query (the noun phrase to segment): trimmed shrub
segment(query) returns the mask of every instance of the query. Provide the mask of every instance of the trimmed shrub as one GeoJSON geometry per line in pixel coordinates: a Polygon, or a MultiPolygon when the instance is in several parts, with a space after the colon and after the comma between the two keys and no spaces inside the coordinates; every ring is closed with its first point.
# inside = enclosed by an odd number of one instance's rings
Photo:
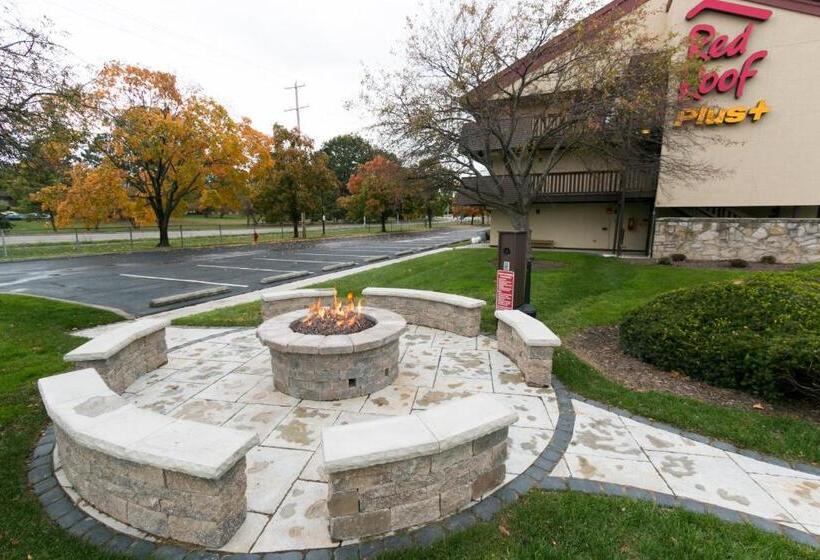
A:
{"type": "Polygon", "coordinates": [[[665,370],[677,371],[720,387],[736,388],[770,399],[799,394],[820,403],[820,280],[793,274],[767,274],[756,275],[744,280],[734,280],[671,292],[663,295],[627,315],[620,325],[620,346],[623,351],[665,370]]]}
{"type": "Polygon", "coordinates": [[[729,266],[733,268],[744,268],[748,267],[748,263],[746,260],[737,258],[729,260],[729,266]]]}
{"type": "Polygon", "coordinates": [[[761,264],[772,265],[776,264],[777,260],[775,256],[771,255],[765,255],[761,257],[760,262],[761,264]]]}
{"type": "Polygon", "coordinates": [[[683,262],[687,260],[687,258],[685,254],[676,253],[671,255],[671,260],[674,262],[683,262]]]}
{"type": "Polygon", "coordinates": [[[662,257],[658,259],[657,264],[662,265],[672,265],[672,260],[668,257],[662,257]]]}

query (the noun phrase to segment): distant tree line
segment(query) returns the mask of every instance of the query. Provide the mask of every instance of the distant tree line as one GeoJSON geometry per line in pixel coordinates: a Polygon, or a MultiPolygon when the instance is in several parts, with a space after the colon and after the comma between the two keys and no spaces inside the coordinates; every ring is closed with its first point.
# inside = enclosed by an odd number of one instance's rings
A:
{"type": "Polygon", "coordinates": [[[453,193],[452,178],[436,165],[425,161],[407,164],[356,135],[340,135],[316,148],[311,138],[275,123],[269,133],[256,130],[247,119],[235,120],[219,102],[197,91],[184,87],[172,73],[112,62],[99,69],[91,83],[81,84],[70,67],[61,65],[62,51],[52,39],[47,25],[30,26],[6,13],[0,25],[0,136],[0,189],[8,191],[23,208],[46,213],[55,229],[79,220],[89,229],[124,220],[135,226],[156,225],[159,230],[159,246],[168,246],[170,220],[188,212],[246,215],[249,222],[289,222],[296,238],[301,220],[325,221],[342,219],[379,222],[384,230],[388,219],[425,218],[431,226],[433,217],[449,209],[453,193]]]}

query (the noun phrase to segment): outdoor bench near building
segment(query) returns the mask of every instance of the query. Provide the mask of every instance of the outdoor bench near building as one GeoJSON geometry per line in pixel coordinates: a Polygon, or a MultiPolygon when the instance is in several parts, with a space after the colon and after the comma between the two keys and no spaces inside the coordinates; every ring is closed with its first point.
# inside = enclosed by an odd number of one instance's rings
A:
{"type": "Polygon", "coordinates": [[[324,467],[329,483],[328,505],[331,538],[341,540],[376,535],[425,523],[451,515],[504,482],[508,429],[519,417],[514,411],[487,395],[478,395],[449,403],[412,415],[326,428],[322,433],[324,467]]]}
{"type": "Polygon", "coordinates": [[[65,474],[78,494],[97,509],[124,523],[157,536],[212,547],[223,546],[242,524],[246,515],[246,453],[259,442],[257,434],[175,418],[139,408],[113,392],[92,368],[40,379],[38,387],[47,412],[55,427],[58,456],[65,474]]]}
{"type": "Polygon", "coordinates": [[[142,375],[158,368],[167,363],[167,350],[165,330],[171,321],[155,319],[142,319],[108,331],[73,350],[64,356],[65,361],[73,363],[78,367],[95,369],[102,377],[107,385],[117,393],[121,393],[142,375]]]}
{"type": "Polygon", "coordinates": [[[383,308],[400,314],[410,323],[448,331],[467,337],[477,336],[480,331],[481,309],[486,305],[485,301],[458,295],[422,290],[391,288],[367,287],[362,292],[369,306],[383,308]]]}
{"type": "Polygon", "coordinates": [[[506,355],[519,367],[528,385],[544,387],[551,385],[552,362],[554,349],[561,346],[561,341],[553,332],[540,321],[517,310],[496,310],[495,315],[498,320],[497,330],[498,350],[506,355]]]}

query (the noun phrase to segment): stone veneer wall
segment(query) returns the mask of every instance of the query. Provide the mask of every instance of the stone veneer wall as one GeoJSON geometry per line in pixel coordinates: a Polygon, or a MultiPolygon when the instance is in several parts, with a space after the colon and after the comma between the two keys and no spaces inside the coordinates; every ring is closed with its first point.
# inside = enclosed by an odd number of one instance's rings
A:
{"type": "Polygon", "coordinates": [[[149,335],[133,342],[117,353],[105,360],[96,360],[75,362],[80,368],[95,368],[110,389],[120,394],[141,376],[159,368],[167,363],[167,348],[164,328],[149,335]]]}
{"type": "Polygon", "coordinates": [[[452,514],[484,495],[505,481],[508,431],[505,427],[473,441],[456,446],[443,452],[395,462],[338,472],[329,474],[329,492],[328,505],[331,539],[340,540],[376,535],[434,521],[452,514]]]}
{"type": "Polygon", "coordinates": [[[280,392],[303,399],[325,401],[352,398],[370,394],[392,384],[398,376],[399,338],[378,347],[344,354],[321,354],[322,348],[317,346],[317,353],[290,353],[270,350],[275,389],[280,392]]]}
{"type": "Polygon", "coordinates": [[[481,308],[466,308],[446,303],[408,297],[373,295],[368,294],[364,297],[368,306],[390,310],[404,317],[409,323],[452,332],[467,337],[476,337],[480,332],[481,308]]]}
{"type": "Polygon", "coordinates": [[[209,547],[220,547],[228,541],[244,521],[246,514],[246,460],[242,458],[218,480],[208,480],[180,473],[118,459],[80,445],[55,426],[59,458],[68,479],[82,497],[99,510],[122,522],[157,536],[209,547]]]}
{"type": "Polygon", "coordinates": [[[656,222],[652,256],[658,258],[680,253],[693,260],[722,260],[741,258],[750,261],[759,261],[762,256],[773,255],[780,263],[808,263],[820,261],[820,219],[696,218],[660,218],[656,222]]]}
{"type": "Polygon", "coordinates": [[[334,297],[330,296],[324,296],[320,297],[297,297],[290,299],[286,299],[271,301],[262,301],[262,314],[264,321],[282,314],[298,310],[307,310],[309,306],[319,300],[321,300],[324,306],[332,305],[334,297]]]}
{"type": "Polygon", "coordinates": [[[497,327],[497,335],[498,349],[515,363],[521,371],[526,382],[531,385],[545,387],[551,384],[552,363],[554,348],[549,346],[528,346],[511,326],[499,319],[497,327]]]}

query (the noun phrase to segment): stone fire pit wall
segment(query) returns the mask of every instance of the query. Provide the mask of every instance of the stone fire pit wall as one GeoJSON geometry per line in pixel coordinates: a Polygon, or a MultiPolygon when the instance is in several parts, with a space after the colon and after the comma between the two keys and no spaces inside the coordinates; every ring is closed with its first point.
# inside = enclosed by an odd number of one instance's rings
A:
{"type": "Polygon", "coordinates": [[[80,368],[94,368],[102,377],[108,386],[117,393],[121,393],[142,375],[159,368],[167,363],[167,351],[165,328],[171,323],[167,320],[143,319],[114,329],[95,338],[73,350],[64,356],[65,361],[73,363],[80,368]]]}
{"type": "Polygon", "coordinates": [[[174,418],[139,408],[112,392],[94,370],[88,369],[40,379],[37,385],[47,411],[54,424],[57,443],[56,450],[66,477],[80,497],[116,520],[159,537],[216,548],[225,544],[243,523],[247,513],[246,490],[246,452],[259,442],[256,434],[174,418]]]}
{"type": "Polygon", "coordinates": [[[329,483],[328,506],[331,538],[335,540],[353,539],[376,535],[434,521],[452,514],[488,493],[505,481],[508,427],[517,421],[517,414],[490,396],[478,395],[442,405],[414,415],[326,428],[322,435],[324,467],[329,483]]]}
{"type": "Polygon", "coordinates": [[[406,327],[406,321],[400,316],[387,310],[365,307],[362,312],[376,322],[373,327],[350,335],[307,335],[294,332],[290,325],[306,316],[304,309],[280,315],[263,323],[257,330],[258,337],[270,350],[275,390],[302,399],[329,401],[358,397],[372,393],[393,383],[398,375],[399,339],[406,327]]]}
{"type": "Polygon", "coordinates": [[[517,364],[528,384],[541,387],[550,386],[554,348],[561,346],[561,341],[552,331],[539,321],[517,310],[496,310],[495,315],[498,320],[497,331],[498,349],[517,364]]]}
{"type": "Polygon", "coordinates": [[[467,337],[476,337],[480,332],[481,309],[486,305],[485,301],[452,294],[422,290],[370,287],[363,290],[362,294],[368,305],[393,311],[404,317],[409,323],[452,332],[467,337]]]}
{"type": "Polygon", "coordinates": [[[300,310],[305,310],[319,299],[324,306],[329,306],[333,301],[336,292],[336,288],[320,288],[318,289],[307,289],[283,291],[277,291],[273,290],[265,292],[261,295],[262,303],[262,313],[263,319],[267,320],[279,315],[290,312],[300,310]]]}

